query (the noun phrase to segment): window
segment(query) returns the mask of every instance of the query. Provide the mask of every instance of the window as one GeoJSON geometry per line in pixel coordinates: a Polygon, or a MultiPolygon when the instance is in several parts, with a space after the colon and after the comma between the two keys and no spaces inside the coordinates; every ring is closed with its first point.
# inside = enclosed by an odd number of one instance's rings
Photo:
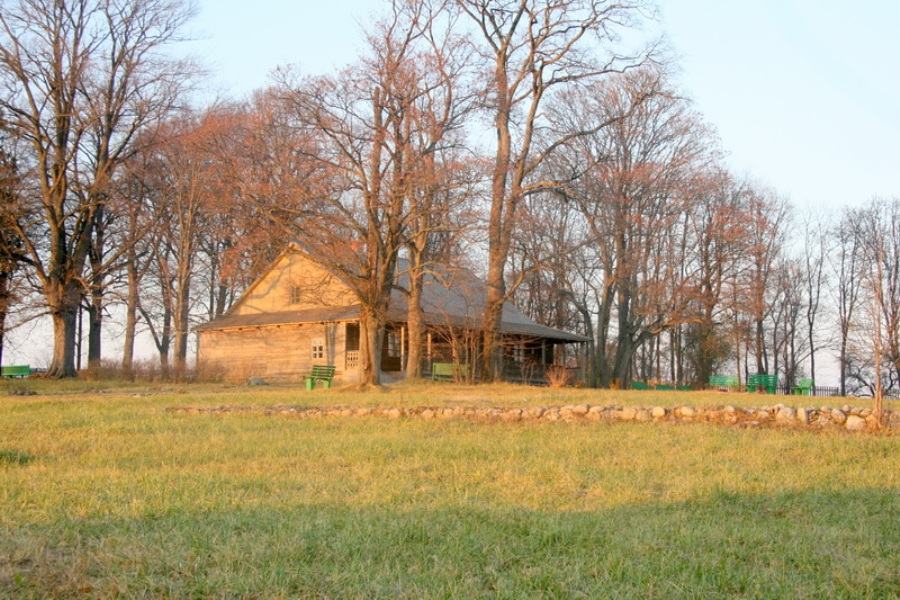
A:
{"type": "Polygon", "coordinates": [[[301,303],[303,296],[301,287],[294,286],[290,288],[289,295],[289,304],[293,305],[301,303]]]}
{"type": "Polygon", "coordinates": [[[386,339],[386,356],[394,358],[400,358],[400,341],[398,332],[394,331],[388,331],[386,339]]]}
{"type": "Polygon", "coordinates": [[[325,344],[324,339],[320,338],[316,338],[311,341],[311,357],[313,360],[325,358],[325,344]]]}

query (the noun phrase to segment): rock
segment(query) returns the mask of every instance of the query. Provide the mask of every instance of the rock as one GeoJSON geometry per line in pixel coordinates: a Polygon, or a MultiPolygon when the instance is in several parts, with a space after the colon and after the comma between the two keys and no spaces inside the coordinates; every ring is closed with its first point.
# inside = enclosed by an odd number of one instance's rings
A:
{"type": "Polygon", "coordinates": [[[574,415],[583,416],[589,413],[591,406],[590,408],[587,404],[583,404],[572,407],[571,411],[574,415]]]}
{"type": "Polygon", "coordinates": [[[540,419],[543,415],[546,409],[542,407],[533,407],[528,409],[527,409],[524,415],[526,418],[533,419],[540,419]]]}
{"type": "Polygon", "coordinates": [[[502,414],[501,419],[507,422],[516,422],[522,420],[522,409],[509,409],[502,414]]]}
{"type": "Polygon", "coordinates": [[[775,418],[776,422],[783,423],[793,422],[797,417],[797,410],[791,407],[782,406],[776,413],[775,418]]]}
{"type": "Polygon", "coordinates": [[[697,411],[693,407],[685,406],[677,409],[679,415],[683,418],[693,418],[697,415],[697,411]]]}
{"type": "Polygon", "coordinates": [[[836,424],[842,425],[846,422],[847,416],[844,411],[837,409],[831,410],[831,418],[836,424]]]}
{"type": "Polygon", "coordinates": [[[616,418],[622,421],[634,421],[637,415],[637,411],[633,408],[625,408],[620,410],[615,411],[616,418]]]}
{"type": "Polygon", "coordinates": [[[667,415],[667,409],[663,407],[657,406],[650,411],[651,418],[656,419],[664,419],[667,415]]]}
{"type": "Polygon", "coordinates": [[[262,378],[257,376],[250,376],[247,381],[247,385],[252,386],[263,386],[267,385],[266,381],[262,378]]]}
{"type": "Polygon", "coordinates": [[[849,431],[865,431],[867,427],[867,423],[865,419],[856,415],[852,415],[846,418],[845,428],[849,431]]]}
{"type": "Polygon", "coordinates": [[[796,418],[800,423],[805,425],[809,423],[809,413],[808,409],[804,408],[799,408],[796,412],[796,418]]]}
{"type": "Polygon", "coordinates": [[[649,410],[643,409],[638,409],[634,420],[641,422],[647,422],[653,419],[652,418],[649,410]]]}
{"type": "Polygon", "coordinates": [[[888,419],[888,424],[890,428],[895,428],[900,429],[900,410],[895,410],[891,412],[891,413],[888,419]]]}
{"type": "Polygon", "coordinates": [[[386,411],[385,414],[388,418],[397,419],[401,417],[404,413],[398,408],[391,408],[386,411]]]}

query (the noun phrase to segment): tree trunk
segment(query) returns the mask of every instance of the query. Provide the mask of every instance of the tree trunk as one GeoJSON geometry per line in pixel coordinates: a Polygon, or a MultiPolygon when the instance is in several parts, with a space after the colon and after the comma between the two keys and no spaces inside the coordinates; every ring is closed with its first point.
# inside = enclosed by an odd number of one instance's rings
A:
{"type": "Polygon", "coordinates": [[[379,341],[381,327],[378,318],[364,305],[360,310],[360,365],[359,369],[361,385],[380,385],[380,368],[381,360],[380,351],[381,345],[379,341]]]}
{"type": "Polygon", "coordinates": [[[126,380],[133,380],[134,350],[137,326],[138,302],[138,279],[135,252],[130,250],[127,265],[127,292],[125,310],[125,324],[122,369],[126,380]]]}
{"type": "Polygon", "coordinates": [[[77,318],[80,307],[81,295],[80,286],[75,282],[64,284],[57,284],[49,287],[47,296],[51,303],[51,309],[50,313],[54,331],[54,343],[52,359],[48,371],[49,377],[75,377],[77,373],[75,365],[75,355],[77,324],[77,318]]]}
{"type": "Polygon", "coordinates": [[[180,277],[178,295],[175,310],[175,326],[174,345],[175,349],[174,376],[180,380],[185,377],[187,365],[187,353],[189,334],[190,292],[191,279],[190,274],[183,274],[180,277]]]}
{"type": "Polygon", "coordinates": [[[414,267],[411,253],[409,280],[408,313],[407,317],[408,339],[406,374],[408,379],[421,377],[422,349],[424,328],[421,303],[422,295],[422,274],[417,259],[414,267]]]}
{"type": "Polygon", "coordinates": [[[102,327],[103,313],[102,292],[92,287],[91,294],[91,302],[88,306],[89,325],[88,334],[88,368],[95,369],[100,366],[102,355],[102,327]]]}

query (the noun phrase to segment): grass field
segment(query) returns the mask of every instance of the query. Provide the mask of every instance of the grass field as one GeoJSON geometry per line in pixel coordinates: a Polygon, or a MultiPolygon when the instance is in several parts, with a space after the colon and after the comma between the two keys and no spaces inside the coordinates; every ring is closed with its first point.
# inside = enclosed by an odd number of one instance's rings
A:
{"type": "Polygon", "coordinates": [[[760,398],[741,394],[566,391],[502,386],[400,385],[383,392],[323,391],[307,393],[291,387],[118,386],[86,382],[3,382],[7,388],[39,391],[39,396],[0,396],[0,597],[346,598],[599,597],[900,598],[900,436],[647,423],[481,423],[374,418],[295,419],[252,412],[185,414],[166,411],[176,406],[264,406],[278,404],[366,406],[459,405],[509,406],[587,402],[644,405],[758,404],[760,398]]]}

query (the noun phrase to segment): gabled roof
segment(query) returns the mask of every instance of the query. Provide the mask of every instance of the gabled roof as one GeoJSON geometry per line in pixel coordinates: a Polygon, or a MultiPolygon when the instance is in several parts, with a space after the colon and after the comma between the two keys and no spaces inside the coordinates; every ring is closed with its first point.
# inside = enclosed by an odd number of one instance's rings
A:
{"type": "MultiPolygon", "coordinates": [[[[432,326],[447,326],[477,329],[483,320],[487,294],[487,285],[465,268],[432,267],[425,277],[422,300],[425,323],[432,326]]],[[[235,314],[231,311],[222,317],[195,328],[199,331],[219,330],[245,327],[266,326],[323,322],[353,321],[359,318],[359,305],[336,307],[323,307],[314,309],[244,314],[235,314]]],[[[507,302],[503,308],[500,331],[506,333],[550,339],[559,341],[586,342],[589,338],[538,324],[511,303],[507,302]]],[[[394,289],[392,293],[390,309],[387,317],[388,321],[405,322],[407,315],[407,296],[401,289],[394,289]]],[[[399,258],[397,266],[397,287],[406,289],[408,285],[408,262],[399,258]]]]}

